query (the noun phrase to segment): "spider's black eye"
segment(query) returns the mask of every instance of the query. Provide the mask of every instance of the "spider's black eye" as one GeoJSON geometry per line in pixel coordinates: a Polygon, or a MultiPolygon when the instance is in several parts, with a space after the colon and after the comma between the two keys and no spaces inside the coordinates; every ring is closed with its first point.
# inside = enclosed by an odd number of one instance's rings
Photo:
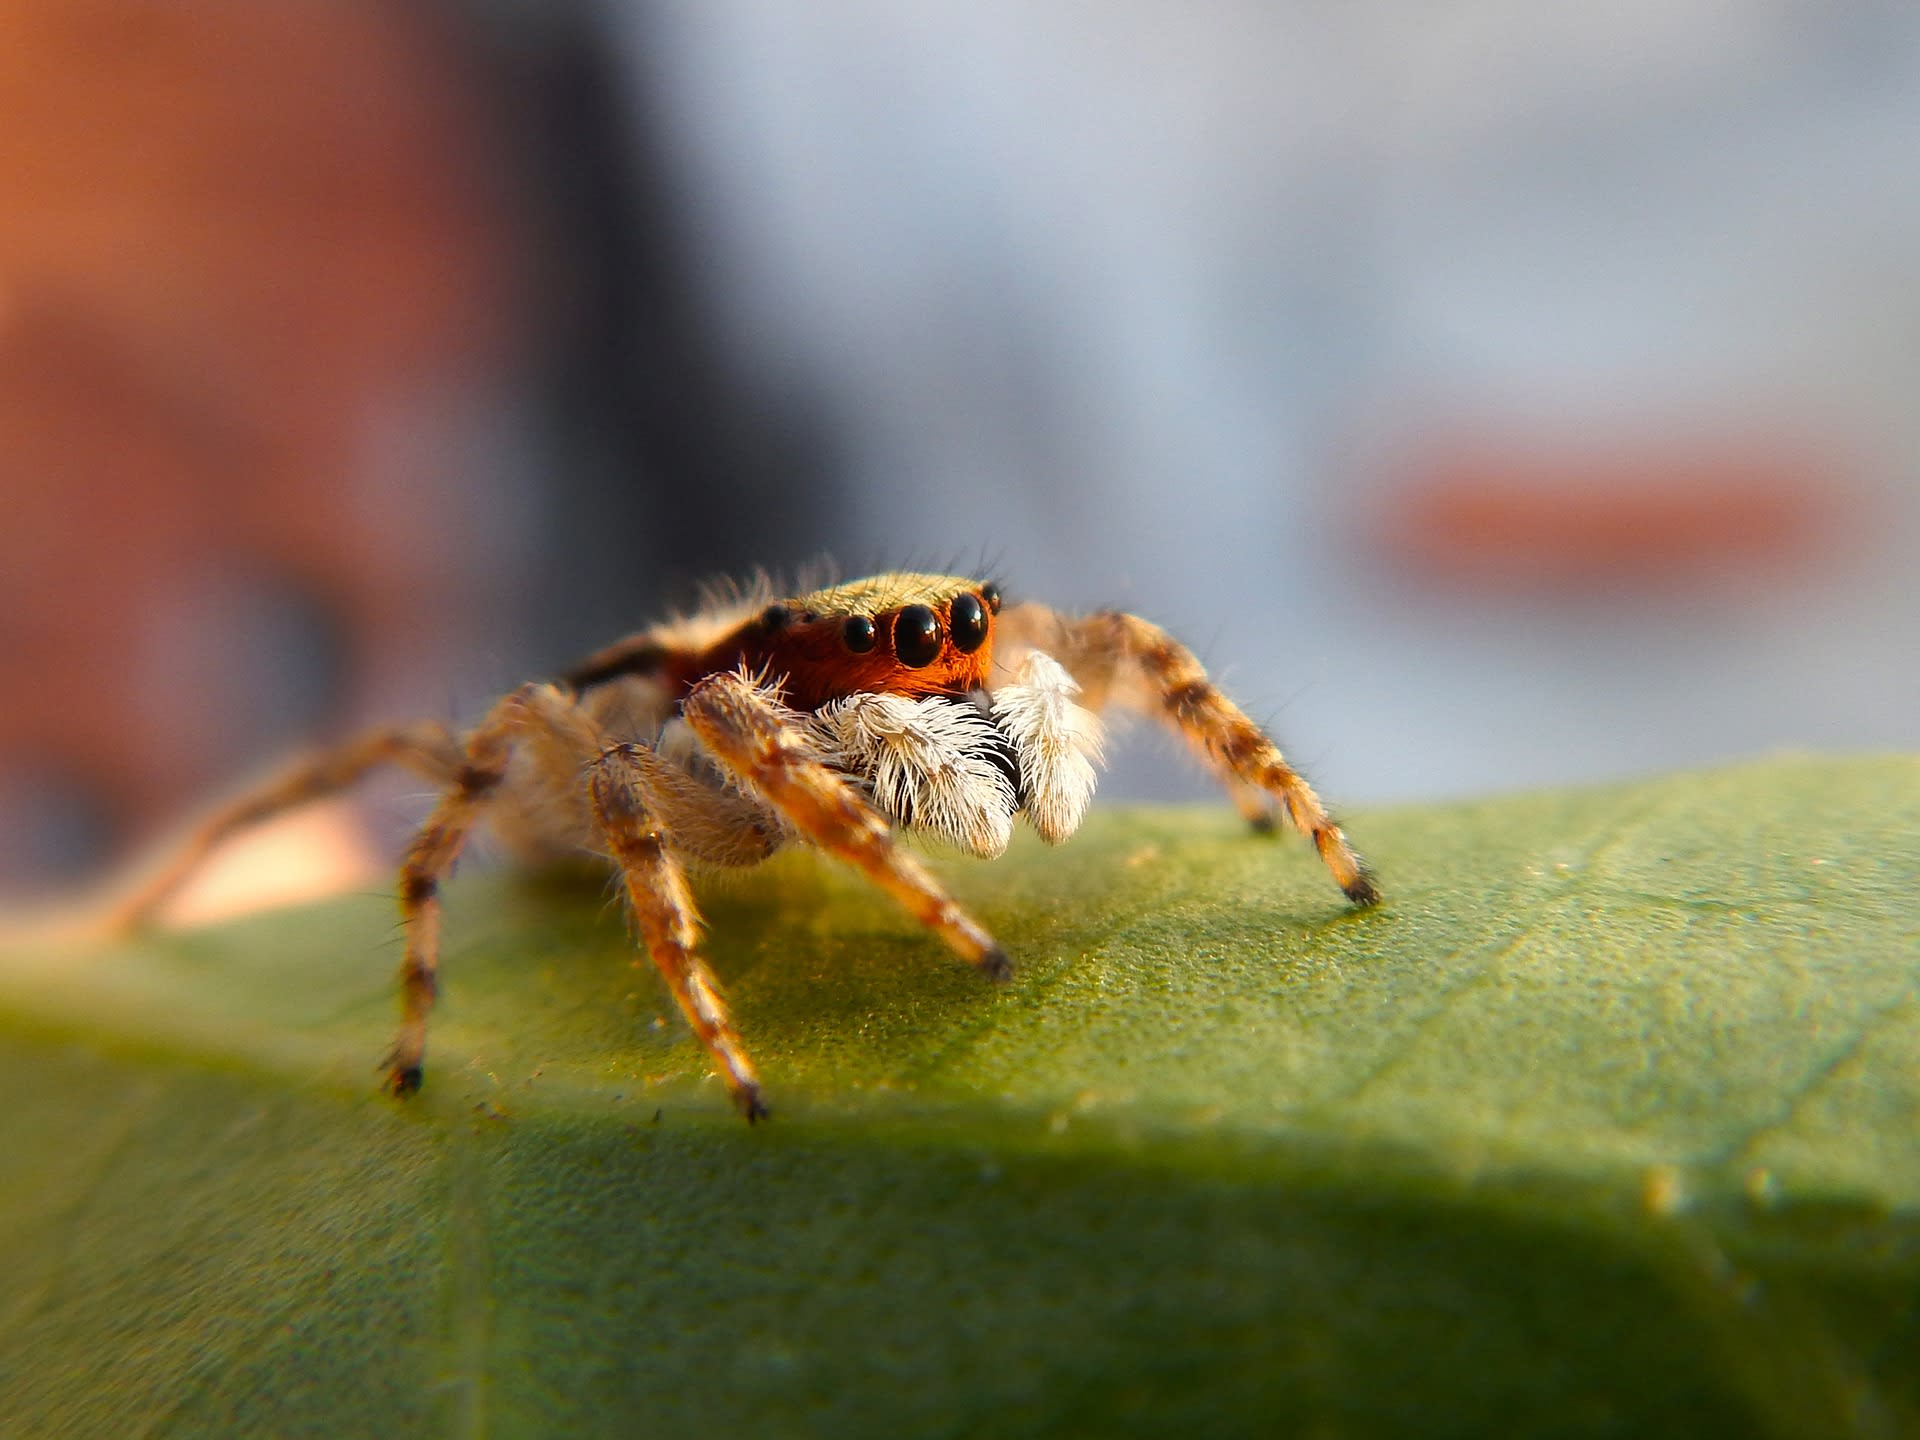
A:
{"type": "Polygon", "coordinates": [[[857,615],[848,618],[843,625],[843,641],[849,651],[856,653],[864,653],[873,649],[876,641],[876,628],[871,617],[857,615]]]}
{"type": "Polygon", "coordinates": [[[931,663],[939,654],[941,647],[939,620],[934,611],[923,605],[910,605],[899,611],[894,625],[894,652],[900,662],[911,668],[921,668],[931,663]]]}
{"type": "Polygon", "coordinates": [[[977,650],[986,638],[988,627],[987,615],[980,599],[972,593],[963,593],[953,600],[950,607],[950,621],[953,643],[960,652],[969,653],[977,650]]]}
{"type": "Polygon", "coordinates": [[[1002,605],[1002,597],[1000,589],[996,584],[988,583],[982,587],[981,594],[989,611],[994,614],[998,614],[1002,605]]]}
{"type": "Polygon", "coordinates": [[[786,628],[792,622],[792,614],[786,606],[774,603],[761,613],[760,622],[762,629],[768,632],[777,632],[786,628]]]}

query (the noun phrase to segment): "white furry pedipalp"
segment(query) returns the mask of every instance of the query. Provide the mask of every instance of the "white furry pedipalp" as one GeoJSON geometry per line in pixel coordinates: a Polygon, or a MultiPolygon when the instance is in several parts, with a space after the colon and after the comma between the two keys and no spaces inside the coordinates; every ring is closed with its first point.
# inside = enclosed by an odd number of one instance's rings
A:
{"type": "Polygon", "coordinates": [[[1040,650],[1033,650],[1022,659],[1010,683],[997,688],[992,697],[992,719],[1014,748],[1026,815],[1036,832],[1051,845],[1061,843],[1078,830],[1097,784],[1095,767],[1102,761],[1102,725],[1097,716],[1074,702],[1081,687],[1062,665],[1040,650]]]}
{"type": "Polygon", "coordinates": [[[1010,840],[1013,814],[1018,803],[1012,783],[995,755],[1004,753],[1006,743],[989,718],[973,705],[943,697],[914,698],[890,693],[857,693],[819,708],[809,723],[835,767],[863,782],[880,812],[904,827],[930,833],[983,859],[1003,854],[1010,840]]]}

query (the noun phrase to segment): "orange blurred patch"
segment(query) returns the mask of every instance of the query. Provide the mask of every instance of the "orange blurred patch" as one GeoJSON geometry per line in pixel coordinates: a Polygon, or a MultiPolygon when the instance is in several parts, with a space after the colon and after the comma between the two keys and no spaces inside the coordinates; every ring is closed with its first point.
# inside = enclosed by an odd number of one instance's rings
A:
{"type": "Polygon", "coordinates": [[[1803,447],[1751,439],[1694,441],[1660,439],[1535,441],[1453,437],[1416,447],[1394,470],[1388,500],[1372,519],[1372,539],[1395,567],[1434,581],[1475,588],[1580,589],[1624,584],[1682,585],[1734,577],[1774,577],[1811,568],[1830,558],[1841,527],[1857,520],[1858,494],[1840,480],[1840,467],[1803,447]]]}
{"type": "Polygon", "coordinates": [[[180,808],[232,766],[220,721],[251,701],[259,676],[185,673],[157,638],[196,623],[182,600],[215,577],[279,577],[333,620],[356,667],[349,684],[419,669],[422,646],[403,637],[457,635],[471,597],[417,535],[417,515],[458,498],[461,476],[421,466],[371,477],[364,470],[370,435],[423,414],[443,388],[486,366],[501,340],[505,249],[474,78],[429,11],[365,0],[290,5],[231,0],[155,5],[138,0],[0,0],[0,94],[6,97],[0,164],[0,556],[0,769],[55,774],[87,792],[124,838],[180,808]]]}

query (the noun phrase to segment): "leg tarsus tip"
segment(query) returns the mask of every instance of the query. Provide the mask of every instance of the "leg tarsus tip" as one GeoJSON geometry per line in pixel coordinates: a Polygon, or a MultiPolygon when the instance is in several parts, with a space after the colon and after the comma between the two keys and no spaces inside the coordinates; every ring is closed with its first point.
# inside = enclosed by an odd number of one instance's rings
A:
{"type": "Polygon", "coordinates": [[[1349,901],[1358,907],[1369,907],[1379,904],[1382,898],[1378,886],[1371,875],[1363,872],[1356,879],[1342,887],[1349,901]]]}
{"type": "Polygon", "coordinates": [[[1013,979],[1014,967],[1010,958],[1002,948],[994,946],[982,955],[976,963],[976,968],[991,982],[997,985],[1005,985],[1013,979]]]}

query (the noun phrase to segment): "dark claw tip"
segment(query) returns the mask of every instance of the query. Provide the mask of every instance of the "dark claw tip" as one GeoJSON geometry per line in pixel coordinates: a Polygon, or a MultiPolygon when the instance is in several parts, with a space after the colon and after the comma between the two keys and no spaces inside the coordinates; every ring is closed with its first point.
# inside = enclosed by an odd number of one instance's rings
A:
{"type": "Polygon", "coordinates": [[[749,1125],[770,1118],[770,1111],[762,1099],[758,1087],[747,1087],[737,1094],[737,1102],[749,1125]]]}
{"type": "Polygon", "coordinates": [[[1013,964],[1005,951],[996,946],[985,953],[977,963],[977,968],[994,984],[1006,984],[1012,980],[1014,972],[1013,964]]]}
{"type": "Polygon", "coordinates": [[[1381,894],[1372,876],[1363,873],[1351,883],[1343,887],[1344,892],[1349,900],[1356,906],[1370,906],[1380,903],[1381,894]]]}
{"type": "Polygon", "coordinates": [[[1266,836],[1275,834],[1278,827],[1277,817],[1271,812],[1263,812],[1250,818],[1249,823],[1250,830],[1257,835],[1266,836]]]}
{"type": "Polygon", "coordinates": [[[389,1073],[387,1089],[398,1098],[404,1098],[419,1091],[423,1082],[423,1070],[419,1065],[395,1066],[389,1073]]]}

